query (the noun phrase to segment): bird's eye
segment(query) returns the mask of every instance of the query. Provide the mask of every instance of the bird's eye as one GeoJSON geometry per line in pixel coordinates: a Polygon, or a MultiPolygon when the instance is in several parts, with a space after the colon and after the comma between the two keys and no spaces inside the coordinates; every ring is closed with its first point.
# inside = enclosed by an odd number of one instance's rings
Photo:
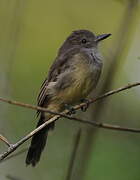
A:
{"type": "Polygon", "coordinates": [[[86,39],[82,39],[82,43],[84,44],[88,41],[86,39]]]}

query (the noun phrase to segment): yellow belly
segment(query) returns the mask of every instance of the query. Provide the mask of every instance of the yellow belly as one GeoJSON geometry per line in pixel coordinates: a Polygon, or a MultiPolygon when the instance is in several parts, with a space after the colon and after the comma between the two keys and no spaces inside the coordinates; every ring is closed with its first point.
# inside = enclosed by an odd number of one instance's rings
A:
{"type": "MultiPolygon", "coordinates": [[[[74,60],[73,58],[72,66],[74,67],[70,73],[71,74],[67,74],[68,77],[69,75],[71,79],[69,83],[66,88],[62,88],[60,91],[59,87],[56,91],[56,95],[54,97],[53,95],[55,103],[60,104],[73,104],[77,103],[82,99],[87,97],[87,96],[96,85],[98,81],[100,75],[101,69],[101,67],[99,67],[95,64],[93,63],[89,63],[85,57],[80,54],[76,54],[74,60]]],[[[67,80],[67,77],[63,77],[66,78],[67,80]]]]}
{"type": "Polygon", "coordinates": [[[89,70],[89,68],[87,64],[85,67],[85,64],[79,64],[74,72],[73,72],[72,76],[74,77],[74,81],[73,82],[70,86],[62,91],[61,92],[59,95],[59,97],[61,96],[62,101],[65,103],[69,104],[73,104],[78,103],[81,99],[86,98],[88,94],[89,94],[93,87],[93,81],[92,74],[89,70]]]}

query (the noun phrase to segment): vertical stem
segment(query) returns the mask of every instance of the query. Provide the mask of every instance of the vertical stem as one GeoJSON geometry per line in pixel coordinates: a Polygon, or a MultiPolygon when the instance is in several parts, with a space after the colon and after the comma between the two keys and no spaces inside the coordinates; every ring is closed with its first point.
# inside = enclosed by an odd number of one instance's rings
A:
{"type": "Polygon", "coordinates": [[[66,179],[67,180],[72,180],[73,173],[74,165],[76,161],[76,157],[79,145],[81,134],[81,129],[79,129],[75,138],[74,144],[72,152],[70,161],[67,174],[66,179]]]}
{"type": "MultiPolygon", "coordinates": [[[[11,2],[7,1],[5,2],[6,6],[4,6],[8,9],[4,9],[4,16],[6,13],[5,19],[2,21],[6,21],[1,28],[3,34],[0,46],[1,47],[0,52],[1,50],[0,57],[1,61],[0,66],[0,79],[1,87],[1,92],[0,92],[2,96],[9,96],[10,94],[11,85],[11,81],[12,67],[14,62],[19,41],[20,37],[21,25],[21,20],[22,18],[24,5],[22,0],[18,0],[11,2]]],[[[1,114],[1,118],[4,119],[6,115],[7,109],[6,105],[5,107],[0,107],[1,114]]]]}

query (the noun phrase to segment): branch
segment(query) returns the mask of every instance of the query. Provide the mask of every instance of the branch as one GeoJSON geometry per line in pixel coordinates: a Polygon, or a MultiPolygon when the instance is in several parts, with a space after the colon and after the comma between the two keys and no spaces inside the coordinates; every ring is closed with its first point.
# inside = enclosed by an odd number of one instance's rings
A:
{"type": "Polygon", "coordinates": [[[4,142],[8,147],[10,147],[10,143],[9,142],[4,136],[0,134],[0,140],[4,142]]]}
{"type": "MultiPolygon", "coordinates": [[[[139,86],[140,86],[140,82],[135,82],[137,83],[129,84],[127,85],[122,87],[115,90],[110,91],[102,95],[92,99],[89,99],[88,102],[79,104],[79,105],[74,106],[74,110],[77,110],[81,108],[82,107],[86,106],[87,104],[89,105],[107,97],[120,92],[134,87],[139,86]]],[[[64,113],[61,113],[50,111],[45,108],[38,106],[36,106],[29,104],[16,101],[5,99],[1,97],[0,96],[0,101],[11,104],[22,107],[28,108],[30,109],[37,110],[49,113],[55,115],[59,115],[66,118],[71,119],[71,116],[65,115],[70,111],[66,111],[64,115],[64,113]]]]}
{"type": "Polygon", "coordinates": [[[0,155],[0,162],[6,157],[13,152],[21,145],[26,141],[31,138],[31,137],[42,129],[50,123],[55,121],[61,116],[57,115],[47,121],[43,124],[31,132],[21,139],[16,143],[15,144],[11,144],[11,145],[8,149],[8,150],[4,152],[4,153],[0,155]]]}
{"type": "Polygon", "coordinates": [[[15,153],[10,156],[9,156],[1,162],[1,163],[16,157],[20,155],[28,150],[28,148],[25,148],[21,150],[16,153],[15,153]]]}
{"type": "MultiPolygon", "coordinates": [[[[20,106],[36,110],[38,110],[50,113],[55,115],[54,117],[50,119],[40,126],[25,136],[16,143],[11,145],[12,144],[9,144],[10,146],[7,151],[6,151],[0,155],[0,162],[10,154],[13,152],[21,145],[26,141],[31,138],[31,137],[42,129],[50,123],[55,121],[61,117],[65,117],[69,119],[78,121],[84,123],[89,124],[96,127],[102,128],[115,130],[120,131],[126,131],[131,132],[140,133],[140,129],[128,128],[118,126],[114,125],[105,124],[97,122],[92,121],[82,120],[82,119],[69,116],[66,114],[70,111],[66,110],[62,112],[64,113],[58,113],[50,111],[49,111],[45,108],[40,107],[31,105],[30,104],[26,104],[19,102],[15,101],[7,100],[3,98],[0,98],[1,101],[5,102],[19,106],[20,106]]],[[[131,84],[130,84],[126,86],[119,88],[115,90],[110,91],[94,99],[91,99],[87,102],[89,103],[82,103],[73,107],[75,108],[73,109],[77,110],[86,105],[86,104],[90,104],[107,97],[125,90],[128,89],[135,87],[140,85],[140,82],[135,83],[131,84]]]]}

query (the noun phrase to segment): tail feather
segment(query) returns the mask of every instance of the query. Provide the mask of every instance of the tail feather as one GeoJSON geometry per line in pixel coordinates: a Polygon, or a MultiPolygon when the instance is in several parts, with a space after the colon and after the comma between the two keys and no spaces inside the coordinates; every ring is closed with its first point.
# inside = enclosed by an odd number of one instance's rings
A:
{"type": "MultiPolygon", "coordinates": [[[[54,123],[49,124],[47,127],[44,128],[36,134],[33,136],[30,147],[29,148],[28,153],[26,159],[26,165],[30,165],[30,163],[33,167],[39,162],[41,155],[42,151],[43,151],[47,141],[47,137],[49,129],[53,127],[54,125],[54,123]]],[[[44,123],[43,119],[41,116],[40,119],[37,125],[37,127],[44,123]]]]}

